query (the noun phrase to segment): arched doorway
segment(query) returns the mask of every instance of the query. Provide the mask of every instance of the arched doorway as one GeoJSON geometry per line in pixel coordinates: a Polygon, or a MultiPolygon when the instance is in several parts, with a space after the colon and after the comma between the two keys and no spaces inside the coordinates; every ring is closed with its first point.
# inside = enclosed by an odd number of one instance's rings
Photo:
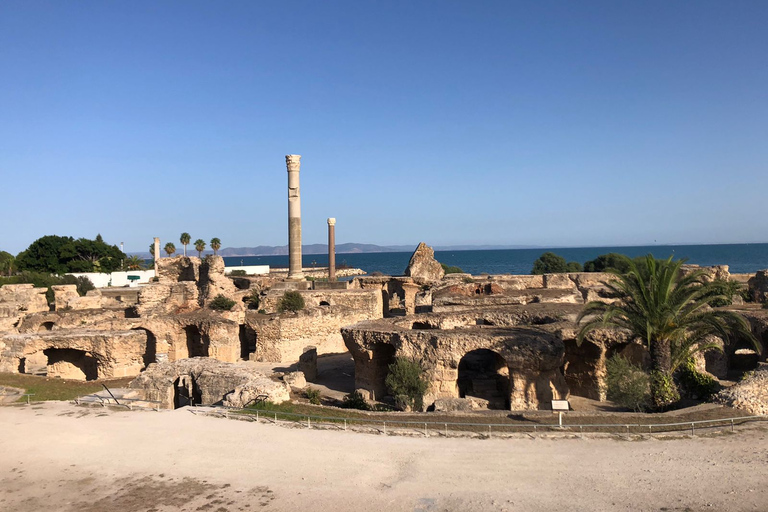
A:
{"type": "Polygon", "coordinates": [[[174,409],[187,406],[200,405],[202,401],[201,398],[201,392],[194,378],[190,375],[182,375],[174,381],[174,409]]]}
{"type": "Polygon", "coordinates": [[[460,398],[473,397],[487,400],[489,409],[510,409],[510,384],[509,371],[505,360],[497,353],[488,349],[477,349],[467,353],[459,362],[457,383],[460,398]]]}
{"type": "Polygon", "coordinates": [[[209,340],[207,335],[202,335],[199,329],[194,325],[189,325],[184,328],[186,336],[186,341],[188,356],[189,358],[198,357],[209,357],[209,340]]]}
{"type": "Polygon", "coordinates": [[[42,323],[39,327],[37,332],[40,332],[51,331],[55,325],[55,323],[51,321],[50,321],[42,323]]]}
{"type": "Polygon", "coordinates": [[[157,342],[156,336],[149,330],[143,327],[138,327],[131,330],[141,330],[145,332],[147,337],[146,345],[144,353],[142,356],[145,369],[149,364],[156,362],[156,358],[157,342]]]}

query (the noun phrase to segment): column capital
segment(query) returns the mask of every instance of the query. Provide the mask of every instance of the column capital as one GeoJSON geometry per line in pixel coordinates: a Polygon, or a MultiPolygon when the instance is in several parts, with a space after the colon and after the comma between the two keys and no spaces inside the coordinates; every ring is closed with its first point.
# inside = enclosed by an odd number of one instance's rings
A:
{"type": "Polygon", "coordinates": [[[336,219],[334,218],[329,218],[328,217],[327,222],[329,226],[334,226],[336,223],[336,219]]]}
{"type": "Polygon", "coordinates": [[[288,172],[300,172],[300,163],[301,155],[286,155],[286,164],[288,172]]]}

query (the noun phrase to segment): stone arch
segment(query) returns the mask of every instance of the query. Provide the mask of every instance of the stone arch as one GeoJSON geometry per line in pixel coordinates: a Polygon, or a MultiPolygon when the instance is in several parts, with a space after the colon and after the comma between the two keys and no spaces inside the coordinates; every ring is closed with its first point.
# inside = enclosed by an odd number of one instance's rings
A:
{"type": "Polygon", "coordinates": [[[326,300],[322,300],[321,302],[320,300],[319,306],[330,306],[331,304],[326,300]]]}
{"type": "Polygon", "coordinates": [[[184,328],[186,339],[187,356],[190,358],[195,357],[208,357],[210,341],[207,334],[203,334],[196,325],[188,325],[184,328]]]}
{"type": "Polygon", "coordinates": [[[240,324],[239,327],[240,355],[240,359],[247,361],[250,360],[250,355],[256,352],[258,337],[257,332],[250,326],[246,324],[240,324]]]}
{"type": "Polygon", "coordinates": [[[46,322],[41,323],[39,327],[38,328],[38,332],[52,331],[55,326],[55,322],[50,321],[46,321],[46,322]]]}
{"type": "Polygon", "coordinates": [[[135,327],[130,330],[140,330],[145,332],[147,337],[146,345],[144,354],[142,356],[144,367],[145,369],[149,364],[157,362],[157,338],[155,334],[150,330],[144,327],[135,327]]]}
{"type": "Polygon", "coordinates": [[[174,392],[174,409],[186,406],[200,405],[202,401],[200,388],[192,375],[182,375],[175,380],[173,384],[174,392]]]}
{"type": "Polygon", "coordinates": [[[358,378],[358,372],[360,372],[360,381],[365,382],[364,388],[371,390],[373,399],[379,399],[387,395],[387,391],[385,381],[389,371],[389,365],[395,361],[396,348],[392,345],[387,343],[374,343],[369,351],[370,357],[368,364],[360,365],[356,362],[355,371],[356,383],[358,378]]]}
{"type": "Polygon", "coordinates": [[[460,398],[473,397],[488,400],[488,409],[504,409],[509,410],[511,406],[510,398],[511,392],[511,385],[508,366],[504,358],[499,354],[489,349],[477,349],[466,353],[459,362],[457,385],[460,398]]]}
{"type": "Polygon", "coordinates": [[[48,358],[47,371],[47,377],[60,377],[66,379],[81,380],[85,380],[89,381],[98,379],[98,359],[92,354],[82,350],[67,348],[48,348],[43,351],[48,358]]]}
{"type": "MultiPolygon", "coordinates": [[[[726,350],[728,363],[728,370],[737,374],[743,372],[754,370],[758,365],[762,355],[755,350],[755,346],[749,340],[741,338],[734,339],[732,343],[726,346],[726,350]]],[[[762,337],[756,337],[760,343],[762,337]]],[[[766,334],[763,334],[762,338],[766,339],[766,334]]]]}

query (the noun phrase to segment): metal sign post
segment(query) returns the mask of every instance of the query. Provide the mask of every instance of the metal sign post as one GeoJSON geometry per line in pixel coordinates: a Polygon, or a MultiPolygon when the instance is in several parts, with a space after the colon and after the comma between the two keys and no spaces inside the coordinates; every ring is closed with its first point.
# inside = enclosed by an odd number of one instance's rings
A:
{"type": "Polygon", "coordinates": [[[552,400],[551,405],[552,411],[558,413],[559,421],[559,428],[563,428],[563,412],[566,412],[570,410],[570,405],[568,400],[552,400]]]}

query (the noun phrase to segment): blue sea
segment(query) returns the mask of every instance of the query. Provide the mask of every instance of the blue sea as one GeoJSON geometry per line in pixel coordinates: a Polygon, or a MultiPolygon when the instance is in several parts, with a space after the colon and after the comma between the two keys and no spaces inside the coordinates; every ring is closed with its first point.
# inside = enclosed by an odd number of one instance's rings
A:
{"type": "MultiPolygon", "coordinates": [[[[621,247],[548,248],[532,249],[440,251],[435,252],[436,259],[444,264],[460,267],[463,271],[476,275],[484,273],[493,274],[529,274],[536,259],[544,252],[551,251],[563,257],[568,261],[576,261],[582,264],[603,254],[614,252],[633,257],[651,254],[658,258],[676,257],[688,259],[687,263],[705,266],[728,264],[732,273],[751,273],[768,268],[768,243],[751,244],[626,246],[621,247]]],[[[412,252],[387,252],[383,253],[340,253],[335,256],[337,265],[344,264],[354,268],[360,268],[370,274],[377,271],[387,275],[402,275],[411,257],[412,252]]],[[[226,266],[249,265],[269,265],[274,268],[288,267],[288,255],[280,256],[224,257],[226,266]]],[[[328,265],[327,254],[304,254],[303,267],[323,267],[328,265]]]]}

